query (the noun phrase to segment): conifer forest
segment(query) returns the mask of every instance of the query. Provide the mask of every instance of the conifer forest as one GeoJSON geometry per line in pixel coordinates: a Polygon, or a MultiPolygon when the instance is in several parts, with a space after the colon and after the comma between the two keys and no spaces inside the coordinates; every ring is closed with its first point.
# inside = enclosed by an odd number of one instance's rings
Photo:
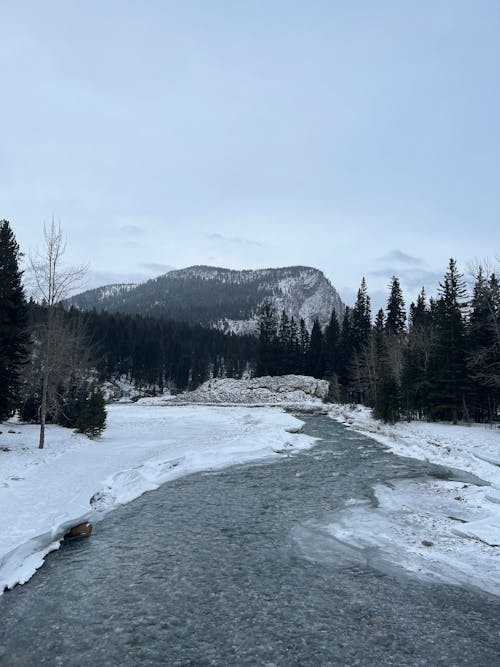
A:
{"type": "Polygon", "coordinates": [[[424,289],[407,310],[399,279],[393,276],[385,308],[372,315],[367,285],[363,277],[354,306],[347,306],[340,319],[334,309],[327,327],[322,328],[316,320],[310,332],[302,319],[297,321],[285,312],[275,312],[271,302],[266,303],[260,314],[258,336],[232,334],[195,324],[161,318],[64,308],[58,300],[25,298],[20,263],[21,254],[8,221],[0,222],[0,420],[18,411],[22,420],[36,422],[43,418],[96,436],[105,423],[104,401],[99,389],[104,381],[123,377],[139,388],[154,394],[168,389],[174,393],[194,389],[209,378],[296,374],[302,374],[330,380],[330,401],[363,403],[373,408],[375,416],[387,422],[408,419],[491,422],[499,419],[500,395],[500,286],[496,274],[478,265],[470,292],[455,260],[451,259],[434,298],[427,299],[424,289]]]}

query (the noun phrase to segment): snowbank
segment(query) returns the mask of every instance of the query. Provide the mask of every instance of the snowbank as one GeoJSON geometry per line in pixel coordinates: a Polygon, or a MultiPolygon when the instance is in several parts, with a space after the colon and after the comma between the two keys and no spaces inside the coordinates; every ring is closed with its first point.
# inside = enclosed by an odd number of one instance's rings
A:
{"type": "Polygon", "coordinates": [[[38,450],[38,426],[9,424],[0,426],[0,513],[2,520],[0,536],[0,591],[28,580],[43,563],[44,555],[58,547],[62,538],[69,528],[85,520],[94,522],[118,505],[129,501],[167,481],[196,471],[214,469],[267,457],[278,457],[280,452],[310,447],[315,439],[297,433],[303,423],[280,410],[263,408],[188,406],[162,407],[134,404],[108,406],[107,430],[99,441],[94,441],[57,426],[47,427],[45,450],[38,450]]]}
{"type": "Polygon", "coordinates": [[[427,579],[475,586],[495,595],[500,595],[500,429],[482,425],[457,425],[420,422],[402,422],[392,426],[373,420],[367,407],[332,406],[330,413],[333,418],[381,442],[396,454],[427,461],[466,472],[463,481],[448,481],[432,479],[398,480],[374,486],[378,507],[365,502],[346,507],[338,513],[327,528],[337,544],[360,550],[373,565],[383,569],[392,566],[402,568],[427,579]]]}
{"type": "Polygon", "coordinates": [[[207,404],[283,405],[292,406],[308,404],[319,406],[329,393],[329,383],[324,380],[319,380],[309,376],[293,375],[286,375],[277,377],[266,376],[249,379],[217,378],[207,381],[194,391],[182,394],[177,397],[177,401],[207,404]]]}

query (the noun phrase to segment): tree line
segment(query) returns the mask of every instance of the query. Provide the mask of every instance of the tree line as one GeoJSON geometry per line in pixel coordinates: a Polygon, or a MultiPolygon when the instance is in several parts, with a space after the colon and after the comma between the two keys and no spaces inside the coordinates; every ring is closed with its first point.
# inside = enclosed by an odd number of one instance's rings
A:
{"type": "Polygon", "coordinates": [[[279,316],[267,302],[260,316],[259,338],[230,334],[186,323],[136,315],[90,312],[60,306],[80,271],[61,270],[59,262],[63,249],[60,231],[54,224],[46,230],[46,253],[31,265],[42,298],[26,302],[19,265],[21,254],[8,221],[0,221],[0,421],[19,411],[21,419],[41,423],[40,444],[42,448],[45,421],[75,428],[96,436],[104,426],[104,403],[100,388],[104,381],[125,378],[135,386],[156,393],[168,388],[175,392],[192,389],[211,377],[240,377],[245,373],[261,375],[303,374],[330,380],[330,400],[366,403],[373,408],[376,416],[392,423],[402,417],[447,420],[497,421],[500,401],[500,286],[496,275],[478,266],[471,295],[452,258],[435,298],[428,300],[423,289],[407,314],[399,279],[392,277],[386,310],[380,309],[372,321],[370,299],[364,277],[353,307],[347,307],[340,322],[335,309],[324,331],[316,320],[310,333],[303,320],[297,321],[284,312],[279,316]]]}
{"type": "Polygon", "coordinates": [[[125,379],[136,387],[154,393],[168,388],[176,392],[193,389],[212,376],[241,377],[244,371],[255,365],[257,354],[257,339],[251,336],[226,335],[219,331],[185,323],[136,315],[83,312],[75,308],[64,308],[62,304],[82,273],[82,268],[65,268],[60,261],[65,248],[60,228],[53,223],[45,231],[45,246],[43,252],[30,260],[31,273],[35,280],[39,301],[25,299],[20,266],[21,253],[9,223],[0,221],[0,422],[18,411],[22,420],[40,424],[40,447],[44,446],[45,422],[74,428],[93,436],[103,431],[105,415],[104,401],[100,388],[105,380],[125,379]]]}
{"type": "Polygon", "coordinates": [[[410,305],[408,318],[399,279],[392,277],[386,309],[380,309],[373,320],[366,282],[363,278],[353,307],[347,307],[340,323],[334,310],[324,331],[315,321],[310,337],[303,322],[296,323],[283,313],[279,319],[268,303],[261,314],[257,374],[303,373],[330,380],[331,400],[364,403],[374,409],[374,416],[393,423],[402,417],[453,421],[465,420],[481,422],[498,420],[500,407],[500,284],[494,272],[488,274],[481,266],[477,268],[472,294],[469,295],[463,275],[458,270],[455,259],[451,259],[436,298],[427,299],[423,288],[415,303],[410,305]]]}

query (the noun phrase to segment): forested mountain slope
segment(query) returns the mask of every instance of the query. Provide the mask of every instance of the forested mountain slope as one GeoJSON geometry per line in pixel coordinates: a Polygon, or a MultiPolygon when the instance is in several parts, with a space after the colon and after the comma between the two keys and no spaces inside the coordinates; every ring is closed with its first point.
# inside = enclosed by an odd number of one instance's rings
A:
{"type": "Polygon", "coordinates": [[[85,292],[72,298],[69,304],[84,310],[98,310],[158,317],[217,327],[222,330],[240,333],[256,332],[259,314],[265,302],[271,302],[277,313],[284,311],[298,321],[302,318],[310,330],[316,317],[322,326],[326,325],[334,308],[340,317],[344,310],[344,306],[336,290],[322,272],[314,268],[298,266],[269,269],[240,271],[206,266],[195,266],[184,269],[173,271],[138,285],[113,285],[85,292]]]}

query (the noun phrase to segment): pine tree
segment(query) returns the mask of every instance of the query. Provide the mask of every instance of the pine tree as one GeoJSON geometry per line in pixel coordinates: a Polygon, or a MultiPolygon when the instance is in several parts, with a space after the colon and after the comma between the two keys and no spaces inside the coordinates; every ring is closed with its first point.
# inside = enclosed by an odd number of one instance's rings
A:
{"type": "Polygon", "coordinates": [[[77,421],[77,429],[80,433],[84,433],[90,438],[96,438],[100,436],[105,427],[106,415],[105,402],[101,391],[96,388],[85,401],[82,411],[77,421]]]}
{"type": "Polygon", "coordinates": [[[390,289],[391,289],[387,304],[387,314],[385,322],[385,331],[390,335],[400,335],[405,331],[406,317],[405,306],[402,292],[398,278],[393,275],[391,282],[390,289]]]}
{"type": "Polygon", "coordinates": [[[410,307],[410,318],[407,342],[403,354],[402,380],[401,381],[404,410],[408,419],[416,415],[421,418],[427,414],[429,409],[429,379],[428,374],[433,332],[433,322],[432,313],[426,302],[426,296],[423,288],[417,299],[416,304],[412,303],[410,307]]]}
{"type": "Polygon", "coordinates": [[[354,348],[359,354],[368,343],[371,329],[371,315],[370,298],[367,291],[367,286],[365,278],[363,276],[360,288],[358,291],[355,305],[352,312],[352,342],[354,348]]]}
{"type": "Polygon", "coordinates": [[[304,319],[300,318],[299,339],[300,367],[300,374],[309,374],[309,360],[308,358],[310,342],[310,336],[306,325],[304,319]]]}
{"type": "Polygon", "coordinates": [[[340,335],[340,328],[339,323],[335,309],[333,309],[329,322],[325,331],[324,338],[325,373],[326,378],[333,378],[338,372],[338,362],[340,335]]]}
{"type": "Polygon", "coordinates": [[[467,292],[463,276],[459,272],[454,259],[450,259],[448,270],[445,275],[444,282],[439,285],[439,297],[435,306],[435,336],[429,366],[431,413],[434,418],[453,421],[454,424],[463,416],[467,417],[466,399],[467,391],[465,323],[463,312],[467,304],[466,298],[467,292]]]}
{"type": "Polygon", "coordinates": [[[256,372],[256,376],[275,375],[278,366],[277,327],[276,314],[271,303],[267,302],[262,309],[260,317],[258,359],[256,372]]]}
{"type": "Polygon", "coordinates": [[[338,372],[340,384],[345,388],[347,387],[349,380],[349,369],[354,347],[353,346],[353,324],[352,309],[348,305],[344,312],[340,335],[338,361],[338,372]]]}
{"type": "Polygon", "coordinates": [[[390,345],[394,343],[394,338],[386,333],[386,321],[384,324],[384,313],[381,308],[377,314],[373,331],[373,343],[375,363],[376,385],[374,400],[374,416],[382,420],[387,423],[394,423],[399,420],[400,412],[400,390],[398,381],[394,374],[394,369],[390,357],[390,345]]]}
{"type": "Polygon", "coordinates": [[[12,415],[19,403],[19,376],[21,365],[25,359],[28,340],[26,329],[26,307],[21,279],[22,273],[19,268],[20,251],[8,221],[2,220],[0,224],[0,421],[12,415]]]}
{"type": "Polygon", "coordinates": [[[500,397],[500,290],[495,274],[491,274],[489,280],[484,276],[482,267],[479,267],[471,301],[471,309],[467,331],[467,366],[470,382],[470,409],[475,420],[480,422],[496,418],[500,397]]]}
{"type": "Polygon", "coordinates": [[[318,319],[315,319],[313,325],[310,340],[308,359],[308,374],[316,378],[322,378],[324,374],[323,341],[323,337],[320,324],[318,319]]]}

